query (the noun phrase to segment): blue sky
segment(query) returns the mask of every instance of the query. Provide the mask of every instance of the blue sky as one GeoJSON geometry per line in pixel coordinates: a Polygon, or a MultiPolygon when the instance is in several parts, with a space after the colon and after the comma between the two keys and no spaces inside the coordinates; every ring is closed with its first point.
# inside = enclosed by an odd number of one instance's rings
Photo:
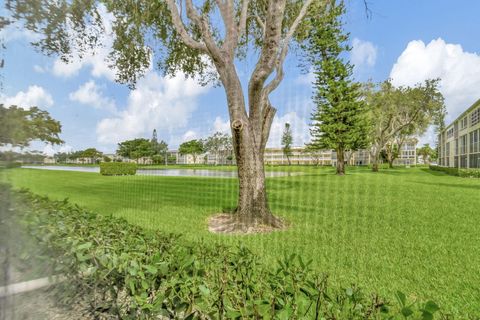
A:
{"type": "MultiPolygon", "coordinates": [[[[11,26],[0,33],[7,48],[2,54],[6,65],[2,72],[3,90],[0,94],[0,103],[15,103],[25,107],[34,104],[49,111],[63,126],[62,137],[67,144],[54,150],[78,150],[93,146],[107,153],[115,151],[116,143],[129,138],[142,137],[149,138],[154,128],[158,130],[160,139],[165,139],[173,149],[187,139],[204,137],[216,131],[228,131],[228,116],[223,88],[201,87],[191,80],[165,78],[155,70],[151,70],[139,83],[135,91],[114,82],[114,72],[107,68],[104,58],[107,51],[102,49],[95,55],[69,65],[61,64],[57,57],[47,57],[35,51],[28,43],[35,35],[11,26]]],[[[442,78],[441,89],[446,99],[449,122],[480,97],[480,44],[478,32],[480,28],[480,1],[420,0],[368,0],[371,17],[366,17],[363,0],[348,0],[347,5],[346,28],[351,34],[352,50],[350,57],[355,66],[355,78],[360,81],[382,81],[389,77],[398,85],[411,85],[429,78],[442,78]]],[[[279,145],[281,132],[285,121],[292,124],[295,145],[303,145],[309,138],[308,127],[312,104],[311,75],[301,73],[298,67],[299,58],[292,51],[286,63],[286,75],[284,81],[271,97],[278,110],[272,129],[269,146],[279,145]]],[[[244,82],[248,80],[248,73],[254,67],[255,55],[250,55],[246,61],[237,65],[244,82]]],[[[433,132],[428,131],[421,142],[433,142],[433,132]]],[[[34,148],[43,149],[43,144],[33,144],[34,148]]],[[[46,152],[53,152],[48,146],[46,152]]]]}

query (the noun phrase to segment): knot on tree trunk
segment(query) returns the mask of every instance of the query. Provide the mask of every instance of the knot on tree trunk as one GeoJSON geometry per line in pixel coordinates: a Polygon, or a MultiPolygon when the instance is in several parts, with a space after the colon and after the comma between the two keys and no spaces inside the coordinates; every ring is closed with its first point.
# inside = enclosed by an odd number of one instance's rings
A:
{"type": "Polygon", "coordinates": [[[243,127],[243,123],[242,121],[237,119],[238,120],[234,120],[231,125],[234,130],[237,131],[241,131],[243,127]]]}

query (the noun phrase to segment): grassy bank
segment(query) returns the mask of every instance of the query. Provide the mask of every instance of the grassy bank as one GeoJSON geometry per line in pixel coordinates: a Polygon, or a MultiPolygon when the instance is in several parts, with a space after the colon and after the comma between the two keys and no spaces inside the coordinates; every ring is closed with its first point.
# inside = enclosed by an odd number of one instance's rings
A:
{"type": "Polygon", "coordinates": [[[237,188],[235,179],[198,178],[145,176],[107,177],[89,173],[15,169],[9,171],[8,178],[16,188],[26,187],[37,193],[47,195],[55,199],[69,198],[73,202],[100,213],[123,217],[132,223],[145,227],[185,234],[186,239],[194,240],[202,238],[206,241],[229,243],[244,242],[268,263],[287,253],[295,252],[313,260],[315,268],[330,273],[332,282],[343,285],[355,282],[368,291],[375,291],[386,296],[393,296],[395,290],[412,293],[422,299],[433,299],[455,314],[476,313],[480,307],[480,275],[477,270],[480,263],[480,237],[479,232],[480,184],[478,180],[462,179],[419,168],[385,170],[375,175],[366,168],[351,168],[345,177],[333,176],[331,168],[293,167],[275,167],[274,170],[302,171],[304,175],[269,179],[268,186],[271,208],[276,214],[286,218],[291,224],[289,230],[266,235],[234,236],[227,237],[209,234],[206,230],[206,220],[211,214],[234,208],[237,188]]]}

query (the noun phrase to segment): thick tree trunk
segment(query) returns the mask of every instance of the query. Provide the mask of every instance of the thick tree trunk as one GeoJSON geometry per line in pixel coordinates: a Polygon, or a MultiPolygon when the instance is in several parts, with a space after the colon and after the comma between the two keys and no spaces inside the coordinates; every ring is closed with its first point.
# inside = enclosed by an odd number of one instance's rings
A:
{"type": "Polygon", "coordinates": [[[237,206],[235,210],[235,229],[241,231],[247,231],[251,228],[256,228],[262,225],[275,228],[279,228],[283,226],[282,221],[274,216],[269,209],[266,189],[264,167],[264,146],[255,143],[253,138],[252,129],[248,125],[240,128],[233,125],[232,130],[234,137],[234,143],[239,182],[239,194],[237,206]]]}
{"type": "Polygon", "coordinates": [[[346,152],[342,149],[340,148],[336,150],[337,154],[337,158],[336,173],[338,175],[344,175],[345,173],[345,156],[344,152],[346,152]]]}
{"type": "Polygon", "coordinates": [[[372,171],[374,172],[378,172],[379,170],[379,154],[377,153],[375,153],[372,158],[373,162],[372,163],[372,171]]]}
{"type": "Polygon", "coordinates": [[[392,169],[394,168],[393,164],[394,160],[390,158],[389,160],[388,158],[389,168],[392,169]]]}
{"type": "Polygon", "coordinates": [[[380,142],[374,142],[370,150],[370,157],[372,164],[372,171],[374,172],[378,172],[379,170],[379,166],[380,156],[381,146],[383,145],[385,145],[380,142]]]}

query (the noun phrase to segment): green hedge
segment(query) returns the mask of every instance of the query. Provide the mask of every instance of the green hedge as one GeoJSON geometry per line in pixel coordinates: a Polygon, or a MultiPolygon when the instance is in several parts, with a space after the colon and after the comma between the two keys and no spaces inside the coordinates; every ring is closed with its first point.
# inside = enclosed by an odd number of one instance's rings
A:
{"type": "Polygon", "coordinates": [[[136,174],[137,166],[135,163],[119,162],[101,162],[100,165],[100,174],[109,176],[116,175],[134,175],[136,174]]]}
{"type": "Polygon", "coordinates": [[[201,241],[193,243],[184,240],[177,235],[151,231],[129,224],[125,220],[109,216],[97,215],[65,201],[53,201],[24,191],[15,195],[17,210],[41,246],[47,248],[56,261],[56,271],[68,277],[59,288],[61,302],[86,306],[95,318],[140,319],[441,319],[445,317],[433,301],[423,302],[412,299],[400,292],[387,300],[375,294],[365,294],[355,285],[344,288],[333,287],[329,284],[327,276],[314,271],[310,262],[295,254],[280,258],[276,264],[264,265],[257,256],[244,247],[230,247],[217,244],[206,244],[201,241]]]}
{"type": "Polygon", "coordinates": [[[461,169],[449,167],[435,166],[431,165],[429,168],[431,169],[429,170],[444,172],[447,174],[455,176],[470,178],[480,178],[480,169],[476,169],[470,168],[472,169],[461,168],[461,169]]]}

